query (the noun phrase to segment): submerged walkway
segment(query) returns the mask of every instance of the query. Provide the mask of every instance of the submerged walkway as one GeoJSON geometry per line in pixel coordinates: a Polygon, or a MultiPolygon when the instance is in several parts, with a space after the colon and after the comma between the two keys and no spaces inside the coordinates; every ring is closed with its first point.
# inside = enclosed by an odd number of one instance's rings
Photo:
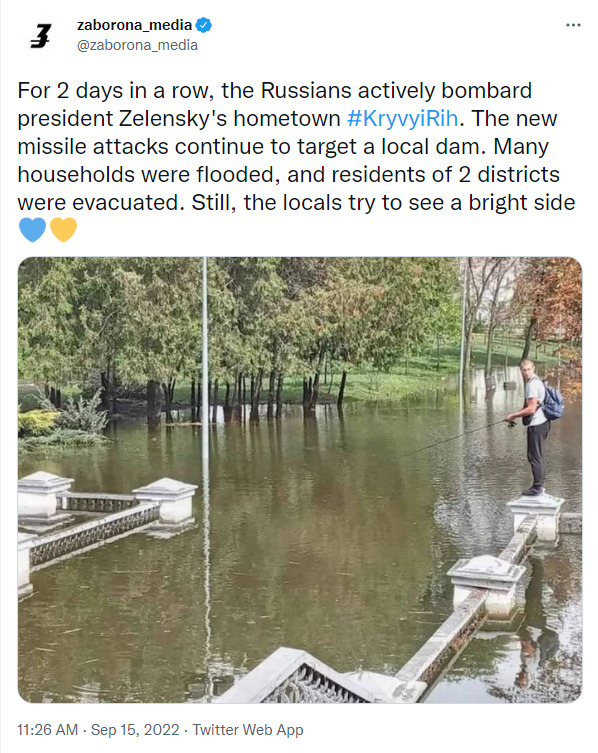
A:
{"type": "MultiPolygon", "coordinates": [[[[522,609],[516,590],[525,573],[524,563],[534,545],[552,549],[558,546],[559,533],[581,533],[581,515],[560,512],[564,500],[547,495],[533,498],[521,497],[507,504],[513,516],[513,537],[498,556],[484,555],[457,562],[447,573],[453,584],[453,612],[394,676],[365,671],[340,674],[306,652],[290,648],[280,648],[214,702],[219,703],[410,703],[423,701],[438,679],[457,658],[484,623],[509,631],[522,609]]],[[[19,597],[32,595],[31,572],[140,530],[164,538],[193,527],[192,498],[197,486],[164,478],[127,495],[71,492],[72,480],[41,471],[19,480],[19,597]]]]}
{"type": "Polygon", "coordinates": [[[546,495],[534,498],[522,497],[507,503],[513,515],[514,533],[508,544],[497,557],[486,555],[468,560],[460,560],[448,573],[454,585],[454,611],[394,677],[366,671],[340,674],[304,651],[281,647],[214,702],[221,703],[409,703],[422,701],[442,674],[456,659],[484,623],[490,619],[507,629],[521,609],[516,596],[517,586],[525,572],[524,564],[534,544],[551,548],[558,546],[559,533],[581,533],[581,514],[559,514],[564,500],[546,495]]]}

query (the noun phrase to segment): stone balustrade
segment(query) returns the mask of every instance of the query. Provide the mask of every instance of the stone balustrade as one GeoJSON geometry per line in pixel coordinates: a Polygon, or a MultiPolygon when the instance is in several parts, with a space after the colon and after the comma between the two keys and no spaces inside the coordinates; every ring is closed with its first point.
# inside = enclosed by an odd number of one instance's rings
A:
{"type": "Polygon", "coordinates": [[[18,512],[19,526],[18,555],[18,587],[19,599],[28,596],[33,592],[29,574],[35,570],[141,530],[160,538],[167,538],[195,527],[192,511],[192,502],[197,486],[168,478],[163,478],[128,494],[70,491],[74,480],[43,471],[39,471],[18,480],[18,512]]]}
{"type": "Polygon", "coordinates": [[[508,625],[517,610],[517,588],[526,572],[522,564],[535,544],[545,547],[557,546],[559,528],[572,532],[581,532],[581,517],[568,516],[565,524],[560,522],[560,510],[564,500],[544,494],[539,497],[521,497],[507,504],[513,515],[514,535],[499,556],[483,555],[458,561],[448,572],[454,586],[453,599],[454,611],[394,677],[365,671],[340,675],[308,654],[294,649],[280,648],[214,702],[221,703],[258,702],[301,702],[305,703],[334,702],[340,703],[369,702],[411,703],[421,701],[445,668],[467,645],[477,630],[489,619],[494,623],[508,625]],[[351,694],[345,695],[340,689],[350,683],[351,694]],[[323,693],[312,688],[314,681],[318,689],[325,688],[323,693]]]}

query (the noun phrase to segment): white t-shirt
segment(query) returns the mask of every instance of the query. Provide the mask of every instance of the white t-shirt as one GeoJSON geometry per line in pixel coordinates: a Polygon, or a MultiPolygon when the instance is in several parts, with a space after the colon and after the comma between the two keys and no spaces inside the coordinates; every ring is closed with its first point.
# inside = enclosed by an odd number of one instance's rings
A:
{"type": "MultiPolygon", "coordinates": [[[[546,393],[544,385],[540,378],[535,375],[525,384],[525,397],[527,401],[531,398],[536,398],[540,405],[544,403],[546,393]]],[[[532,416],[529,426],[534,426],[542,424],[548,420],[543,411],[544,410],[540,406],[532,416]]]]}

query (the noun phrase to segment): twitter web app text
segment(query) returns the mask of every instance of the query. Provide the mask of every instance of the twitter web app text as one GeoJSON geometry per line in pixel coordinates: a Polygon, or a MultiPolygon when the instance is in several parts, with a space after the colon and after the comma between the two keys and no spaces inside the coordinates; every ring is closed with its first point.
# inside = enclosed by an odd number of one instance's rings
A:
{"type": "MultiPolygon", "coordinates": [[[[3,9],[2,148],[2,319],[3,387],[16,396],[19,267],[26,258],[85,257],[447,257],[572,256],[582,264],[589,285],[596,282],[592,218],[596,210],[593,101],[589,100],[596,13],[580,2],[565,6],[506,1],[499,7],[465,1],[456,5],[433,0],[410,6],[375,1],[365,5],[309,2],[294,4],[108,2],[98,5],[63,3],[55,7],[37,1],[3,9]]],[[[118,752],[167,744],[176,748],[287,750],[334,744],[389,744],[399,722],[410,745],[420,739],[422,722],[432,740],[455,752],[474,741],[459,742],[467,705],[423,708],[441,723],[420,719],[414,705],[371,703],[349,712],[346,705],[298,704],[285,706],[172,703],[131,694],[130,702],[116,704],[99,689],[89,704],[44,696],[45,706],[19,696],[18,612],[12,586],[18,575],[11,516],[3,513],[2,736],[9,745],[51,751],[103,744],[118,752]],[[453,722],[461,732],[448,740],[443,731],[453,722]]],[[[9,427],[2,428],[2,496],[11,496],[19,460],[9,427]]],[[[566,711],[578,723],[594,697],[594,682],[588,671],[587,695],[566,711]]],[[[483,708],[471,722],[477,739],[496,723],[483,708]]],[[[409,659],[397,646],[396,666],[374,668],[393,677],[409,659]]],[[[360,669],[358,657],[350,655],[335,677],[360,669]]],[[[264,660],[248,649],[244,675],[264,660]]],[[[296,624],[280,640],[302,644],[296,624]]],[[[544,706],[534,732],[551,726],[544,706]]],[[[54,649],[52,641],[38,649],[41,663],[54,649]]],[[[527,734],[525,719],[514,721],[518,736],[527,734]]],[[[566,733],[567,719],[551,731],[555,738],[566,733]]],[[[326,649],[307,648],[326,664],[326,649]]]]}

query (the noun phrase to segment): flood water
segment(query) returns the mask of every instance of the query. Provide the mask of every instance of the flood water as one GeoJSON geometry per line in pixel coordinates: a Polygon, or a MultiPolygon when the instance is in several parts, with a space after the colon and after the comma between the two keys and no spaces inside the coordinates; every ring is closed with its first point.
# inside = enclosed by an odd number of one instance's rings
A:
{"type": "MultiPolygon", "coordinates": [[[[301,408],[286,408],[282,420],[254,425],[220,424],[212,430],[209,529],[205,528],[201,489],[201,431],[182,426],[149,435],[143,422],[119,423],[109,447],[73,451],[49,458],[23,457],[19,475],[45,470],[75,479],[74,490],[125,493],[165,476],[199,485],[193,504],[198,528],[164,542],[139,533],[32,574],[34,594],[19,605],[19,690],[24,699],[36,702],[180,702],[217,696],[281,645],[304,649],[339,672],[370,670],[394,675],[451,612],[452,592],[446,572],[459,558],[499,553],[512,535],[512,517],[504,505],[530,483],[523,429],[500,424],[407,457],[415,449],[496,421],[522,404],[522,389],[503,391],[501,372],[495,396],[486,399],[483,375],[477,375],[462,416],[454,389],[439,390],[401,403],[347,405],[342,419],[333,407],[320,407],[315,418],[304,420],[301,408]]],[[[566,536],[556,552],[539,552],[528,566],[526,615],[522,624],[509,633],[480,633],[429,696],[429,702],[541,701],[575,699],[581,683],[581,536],[566,536]]],[[[568,406],[564,420],[554,423],[548,440],[548,492],[566,498],[566,511],[581,511],[581,403],[568,406]]],[[[507,377],[518,380],[516,368],[507,377]]]]}

